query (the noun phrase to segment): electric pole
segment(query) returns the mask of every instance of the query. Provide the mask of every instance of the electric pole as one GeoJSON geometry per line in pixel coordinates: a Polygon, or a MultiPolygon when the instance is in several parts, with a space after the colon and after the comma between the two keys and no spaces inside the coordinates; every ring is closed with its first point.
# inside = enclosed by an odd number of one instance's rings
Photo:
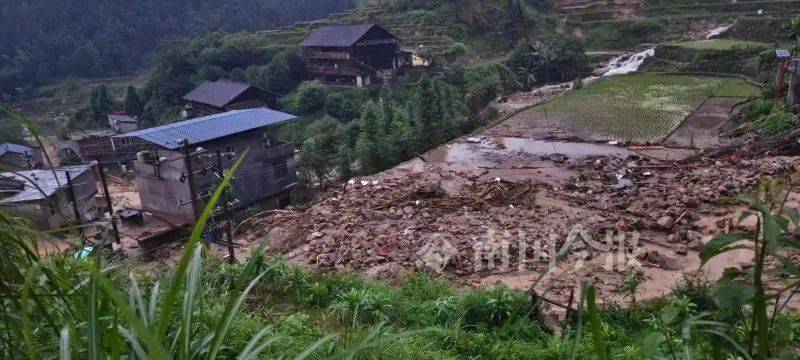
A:
{"type": "MultiPolygon", "coordinates": [[[[227,244],[229,255],[229,261],[231,264],[236,263],[231,226],[232,217],[229,206],[230,201],[229,190],[226,188],[223,192],[223,215],[225,219],[225,224],[227,239],[227,244]]],[[[217,164],[217,172],[220,180],[218,186],[221,186],[224,178],[224,173],[222,165],[222,158],[220,150],[216,150],[217,164]]]]}
{"type": "Polygon", "coordinates": [[[197,204],[199,200],[196,193],[194,181],[194,177],[191,157],[190,142],[186,139],[182,139],[182,149],[185,157],[184,159],[188,174],[187,175],[187,180],[189,188],[190,194],[190,199],[194,218],[195,222],[199,219],[200,215],[197,204]]]}
{"type": "Polygon", "coordinates": [[[82,239],[83,239],[83,232],[81,226],[82,221],[81,220],[80,212],[78,206],[74,188],[72,181],[70,172],[67,170],[65,172],[67,184],[69,188],[69,199],[71,203],[73,209],[76,225],[77,225],[82,239]]]}
{"type": "Polygon", "coordinates": [[[118,229],[114,215],[114,212],[109,190],[108,191],[107,180],[103,164],[98,159],[97,164],[98,170],[102,185],[105,197],[107,209],[113,231],[113,234],[115,243],[120,244],[121,242],[118,229]]]}

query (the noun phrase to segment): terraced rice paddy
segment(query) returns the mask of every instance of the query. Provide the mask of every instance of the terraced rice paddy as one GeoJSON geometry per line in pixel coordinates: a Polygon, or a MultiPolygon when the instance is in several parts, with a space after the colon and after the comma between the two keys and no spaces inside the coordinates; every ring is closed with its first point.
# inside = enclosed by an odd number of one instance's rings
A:
{"type": "Polygon", "coordinates": [[[557,98],[549,102],[519,114],[528,119],[545,119],[549,122],[558,123],[584,138],[598,140],[613,140],[639,142],[659,142],[668,136],[696,109],[712,96],[746,98],[758,95],[758,88],[740,79],[731,78],[679,75],[631,75],[605,78],[582,89],[557,98]]]}
{"type": "Polygon", "coordinates": [[[702,40],[678,42],[672,43],[672,45],[698,50],[729,50],[735,47],[748,48],[761,48],[765,49],[769,48],[769,45],[765,43],[735,39],[712,39],[710,40],[702,40]]]}

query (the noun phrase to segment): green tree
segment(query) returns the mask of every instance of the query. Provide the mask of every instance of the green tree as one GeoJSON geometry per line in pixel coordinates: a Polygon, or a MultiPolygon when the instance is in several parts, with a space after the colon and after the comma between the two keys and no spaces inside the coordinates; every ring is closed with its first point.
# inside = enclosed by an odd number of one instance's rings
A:
{"type": "Polygon", "coordinates": [[[368,98],[364,92],[356,90],[345,95],[338,92],[334,92],[328,96],[323,109],[325,113],[345,123],[349,122],[356,119],[360,116],[361,109],[368,98]]]}
{"type": "Polygon", "coordinates": [[[339,175],[340,180],[345,181],[350,179],[353,175],[352,167],[353,159],[353,148],[344,143],[339,145],[337,152],[337,156],[335,157],[336,165],[336,169],[339,175]]]}
{"type": "Polygon", "coordinates": [[[329,93],[329,88],[317,81],[313,81],[309,82],[305,82],[298,87],[295,98],[294,111],[301,113],[308,114],[316,112],[322,109],[329,93]]]}
{"type": "Polygon", "coordinates": [[[103,70],[103,66],[101,56],[96,47],[90,42],[75,50],[72,54],[69,61],[70,69],[68,70],[72,73],[87,76],[95,76],[101,74],[103,70]]]}
{"type": "Polygon", "coordinates": [[[232,70],[228,76],[228,79],[238,82],[246,82],[247,80],[245,73],[243,69],[239,67],[237,67],[232,70]]]}
{"type": "Polygon", "coordinates": [[[415,135],[410,119],[409,113],[406,107],[402,106],[395,106],[391,108],[392,120],[389,127],[388,136],[390,147],[387,151],[391,154],[390,159],[394,162],[409,158],[414,155],[414,150],[412,146],[412,139],[415,135]]]}
{"type": "Polygon", "coordinates": [[[442,115],[439,108],[439,104],[438,93],[435,82],[430,77],[424,76],[415,88],[416,94],[413,101],[414,117],[414,125],[417,131],[417,135],[413,142],[416,153],[422,152],[439,143],[442,138],[443,131],[440,127],[441,121],[440,116],[442,115]]]}
{"type": "Polygon", "coordinates": [[[356,152],[358,161],[361,167],[362,172],[367,173],[373,173],[384,169],[387,163],[387,150],[385,144],[387,140],[384,138],[385,130],[385,115],[381,106],[373,102],[369,102],[363,107],[361,118],[361,132],[356,143],[356,152]]]}
{"type": "Polygon", "coordinates": [[[84,124],[90,126],[98,126],[105,123],[107,117],[114,109],[117,105],[116,104],[110,95],[106,84],[99,84],[92,89],[87,107],[90,113],[89,118],[85,119],[91,123],[89,124],[84,124]]]}
{"type": "Polygon", "coordinates": [[[292,87],[290,74],[291,69],[287,61],[281,57],[276,57],[265,67],[263,76],[267,89],[279,93],[287,93],[292,87]]]}
{"type": "Polygon", "coordinates": [[[206,81],[217,81],[225,76],[225,70],[219,66],[209,65],[204,65],[197,71],[200,78],[206,81]]]}
{"type": "Polygon", "coordinates": [[[135,88],[130,84],[126,89],[124,97],[123,108],[126,114],[133,116],[141,116],[143,111],[144,105],[135,88]]]}
{"type": "Polygon", "coordinates": [[[248,83],[254,86],[262,88],[266,88],[266,84],[263,75],[264,68],[256,65],[250,65],[245,71],[245,77],[248,83]]]}
{"type": "Polygon", "coordinates": [[[540,83],[548,83],[552,81],[567,81],[575,78],[579,70],[585,62],[585,54],[582,44],[575,38],[562,36],[547,42],[537,41],[531,44],[525,43],[519,44],[507,61],[509,67],[517,69],[527,87],[540,83]]]}
{"type": "Polygon", "coordinates": [[[3,115],[0,115],[0,143],[10,142],[13,143],[22,143],[24,140],[24,134],[22,126],[17,122],[3,115]]]}
{"type": "Polygon", "coordinates": [[[328,174],[328,164],[324,156],[320,151],[314,138],[307,138],[301,147],[301,155],[298,164],[298,169],[300,173],[300,177],[310,183],[313,183],[315,179],[323,187],[328,174]]]}

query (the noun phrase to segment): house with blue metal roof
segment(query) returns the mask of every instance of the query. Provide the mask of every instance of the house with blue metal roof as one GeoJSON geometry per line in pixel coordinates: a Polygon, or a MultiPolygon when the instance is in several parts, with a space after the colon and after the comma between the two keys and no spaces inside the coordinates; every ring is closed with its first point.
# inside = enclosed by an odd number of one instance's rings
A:
{"type": "Polygon", "coordinates": [[[288,206],[289,191],[297,182],[295,170],[295,149],[293,143],[276,140],[276,132],[279,127],[295,120],[296,116],[264,108],[258,108],[226,112],[118,135],[112,138],[115,151],[139,150],[133,167],[143,210],[171,220],[193,224],[225,172],[238,158],[245,156],[232,184],[232,205],[237,209],[258,203],[268,207],[288,206]]]}

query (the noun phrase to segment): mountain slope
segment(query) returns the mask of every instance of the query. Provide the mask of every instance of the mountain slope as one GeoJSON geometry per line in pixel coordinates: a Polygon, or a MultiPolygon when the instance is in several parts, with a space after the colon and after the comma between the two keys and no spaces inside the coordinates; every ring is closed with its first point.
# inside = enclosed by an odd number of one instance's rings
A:
{"type": "Polygon", "coordinates": [[[354,8],[356,0],[145,0],[129,1],[117,0],[101,1],[79,0],[29,0],[4,3],[0,10],[0,91],[8,91],[27,84],[41,84],[55,77],[74,76],[95,76],[127,74],[145,64],[149,54],[160,38],[171,36],[200,36],[216,30],[238,31],[243,30],[263,30],[307,20],[325,18],[328,14],[354,8]]]}

